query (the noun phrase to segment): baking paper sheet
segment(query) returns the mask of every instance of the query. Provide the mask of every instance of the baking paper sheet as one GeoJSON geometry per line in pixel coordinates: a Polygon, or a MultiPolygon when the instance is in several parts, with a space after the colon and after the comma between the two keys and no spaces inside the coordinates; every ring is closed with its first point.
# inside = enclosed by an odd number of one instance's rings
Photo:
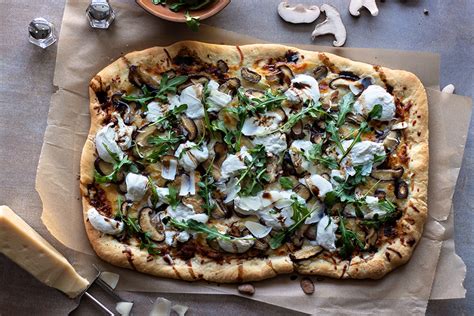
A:
{"type": "MultiPolygon", "coordinates": [[[[179,40],[189,39],[237,45],[263,42],[253,38],[203,25],[198,33],[191,33],[185,26],[164,21],[152,17],[130,2],[118,1],[114,4],[119,16],[108,31],[90,29],[84,16],[84,10],[89,2],[85,1],[68,1],[65,10],[59,44],[54,82],[59,91],[52,97],[47,129],[38,168],[36,187],[42,199],[44,208],[42,220],[52,234],[65,245],[75,251],[72,259],[78,269],[86,276],[94,275],[90,263],[98,263],[104,268],[121,273],[119,289],[134,291],[213,294],[237,294],[234,285],[216,286],[205,282],[191,283],[156,278],[123,269],[113,267],[101,261],[93,254],[84,231],[78,179],[80,154],[89,128],[88,100],[87,89],[90,78],[122,54],[154,46],[164,46],[179,40]]],[[[342,314],[358,311],[366,313],[388,311],[423,313],[431,293],[436,298],[451,298],[464,296],[462,283],[465,273],[464,263],[454,254],[453,226],[449,216],[452,204],[451,200],[462,159],[464,145],[471,112],[470,99],[458,96],[446,95],[429,89],[430,115],[430,181],[441,185],[430,186],[429,199],[430,218],[425,228],[425,233],[409,263],[377,281],[343,281],[328,279],[316,280],[316,293],[311,296],[304,296],[297,281],[291,281],[288,275],[257,283],[257,293],[251,298],[312,314],[317,309],[342,314]],[[437,270],[439,254],[443,253],[437,270]],[[446,111],[447,106],[457,110],[446,111]]],[[[428,53],[406,52],[371,49],[337,48],[297,45],[306,49],[329,51],[352,59],[411,71],[417,74],[427,87],[437,89],[439,84],[439,57],[428,53]]]]}

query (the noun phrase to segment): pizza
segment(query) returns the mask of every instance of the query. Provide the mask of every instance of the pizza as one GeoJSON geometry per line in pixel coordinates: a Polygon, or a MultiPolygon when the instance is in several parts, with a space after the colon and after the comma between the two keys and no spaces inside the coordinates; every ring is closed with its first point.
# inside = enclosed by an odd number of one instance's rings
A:
{"type": "Polygon", "coordinates": [[[101,71],[89,82],[91,126],[82,154],[80,179],[85,227],[92,246],[100,258],[115,265],[162,277],[194,281],[234,282],[255,281],[290,272],[346,279],[380,278],[390,271],[408,261],[421,237],[427,213],[428,157],[428,109],[426,93],[420,80],[411,73],[353,61],[329,53],[308,51],[275,44],[262,45],[226,46],[188,41],[126,54],[101,71]]]}

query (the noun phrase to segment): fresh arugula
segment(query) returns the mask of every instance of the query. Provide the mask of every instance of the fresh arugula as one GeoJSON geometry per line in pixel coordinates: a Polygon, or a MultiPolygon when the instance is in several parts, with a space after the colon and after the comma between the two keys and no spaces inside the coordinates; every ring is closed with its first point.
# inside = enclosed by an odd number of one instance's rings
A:
{"type": "Polygon", "coordinates": [[[239,194],[242,196],[247,196],[254,195],[259,192],[263,190],[264,184],[269,182],[269,177],[266,171],[266,166],[267,158],[265,148],[263,145],[260,144],[249,150],[250,155],[252,156],[251,160],[247,158],[245,159],[246,169],[242,170],[240,176],[235,185],[236,186],[242,182],[246,183],[245,184],[239,194]]]}
{"type": "Polygon", "coordinates": [[[338,228],[340,235],[341,235],[340,240],[342,245],[339,251],[340,254],[343,259],[349,259],[352,254],[357,246],[361,250],[365,250],[365,245],[358,237],[356,233],[346,228],[345,224],[345,220],[339,212],[340,221],[338,228]]]}
{"type": "Polygon", "coordinates": [[[236,152],[240,150],[241,146],[242,129],[245,121],[248,117],[248,113],[247,108],[239,103],[240,104],[234,107],[225,107],[224,110],[232,114],[238,120],[236,130],[231,133],[227,133],[232,136],[234,140],[233,141],[232,147],[235,151],[236,152]]]}
{"type": "Polygon", "coordinates": [[[151,199],[152,205],[156,205],[159,201],[160,199],[154,183],[151,177],[152,176],[148,176],[148,186],[150,187],[151,191],[151,199]]]}
{"type": "Polygon", "coordinates": [[[365,220],[361,222],[361,225],[378,229],[381,226],[387,223],[393,222],[399,218],[400,214],[395,204],[388,200],[383,200],[378,202],[379,207],[387,213],[380,216],[378,214],[374,215],[374,218],[369,220],[365,220]]]}
{"type": "Polygon", "coordinates": [[[201,177],[201,181],[198,182],[199,189],[198,193],[203,199],[204,203],[202,207],[206,212],[209,216],[215,207],[215,203],[212,198],[211,193],[217,188],[214,182],[214,178],[212,176],[211,171],[213,167],[214,160],[213,158],[204,175],[201,177]]]}
{"type": "Polygon", "coordinates": [[[307,116],[310,116],[314,118],[320,118],[321,116],[325,116],[329,115],[328,113],[321,109],[321,103],[319,102],[315,102],[311,100],[307,106],[300,111],[289,116],[287,122],[281,126],[278,130],[285,133],[289,131],[297,122],[301,120],[307,116]]]}
{"type": "Polygon", "coordinates": [[[333,121],[331,121],[327,123],[326,131],[330,134],[330,140],[336,144],[336,145],[343,154],[345,151],[342,145],[341,140],[339,136],[339,132],[335,122],[333,121]]]}
{"type": "Polygon", "coordinates": [[[304,153],[304,156],[310,161],[312,161],[317,162],[322,164],[330,169],[338,169],[339,165],[335,158],[334,158],[330,156],[324,156],[323,153],[322,147],[322,143],[315,143],[309,151],[304,153]]]}
{"type": "Polygon", "coordinates": [[[294,223],[289,227],[280,231],[270,239],[269,244],[272,249],[276,249],[280,247],[287,238],[289,236],[301,226],[306,219],[313,213],[315,209],[309,210],[303,202],[299,201],[297,197],[293,196],[293,202],[291,206],[293,211],[292,219],[294,220],[294,223]]]}
{"type": "Polygon", "coordinates": [[[222,120],[213,120],[211,124],[211,130],[214,132],[220,132],[224,134],[223,138],[224,142],[229,146],[227,147],[234,149],[235,151],[234,145],[237,143],[233,140],[235,140],[239,137],[237,131],[238,130],[232,130],[227,128],[222,120]]]}
{"type": "Polygon", "coordinates": [[[126,166],[133,166],[133,162],[127,158],[126,154],[121,160],[119,157],[116,153],[112,152],[104,142],[103,145],[109,154],[113,159],[114,160],[113,165],[113,170],[110,174],[106,175],[102,175],[96,170],[94,170],[94,176],[95,182],[100,183],[104,183],[115,182],[117,181],[117,177],[122,168],[126,166]]]}
{"type": "Polygon", "coordinates": [[[157,99],[163,102],[167,102],[167,93],[176,93],[178,86],[182,84],[188,80],[188,76],[176,76],[169,80],[168,74],[164,73],[160,81],[159,87],[157,90],[149,91],[146,85],[141,87],[142,95],[136,96],[134,95],[122,96],[122,99],[129,102],[138,102],[142,108],[146,109],[146,102],[157,99]]]}
{"type": "Polygon", "coordinates": [[[182,104],[176,107],[175,107],[156,120],[156,121],[151,124],[156,125],[162,125],[166,130],[170,127],[172,123],[176,121],[178,115],[183,113],[187,110],[188,106],[186,104],[182,104]]]}
{"type": "Polygon", "coordinates": [[[291,190],[294,186],[294,184],[291,178],[289,177],[280,177],[279,180],[279,182],[282,188],[286,190],[291,190]]]}
{"type": "Polygon", "coordinates": [[[167,144],[175,144],[180,142],[184,140],[186,138],[182,135],[178,135],[173,131],[168,131],[168,133],[164,135],[152,136],[148,137],[147,141],[148,143],[149,144],[154,146],[158,145],[167,144]]]}
{"type": "Polygon", "coordinates": [[[343,159],[347,156],[355,145],[357,143],[361,141],[361,136],[363,133],[368,131],[368,126],[367,122],[362,122],[356,136],[351,143],[347,149],[348,150],[343,151],[343,155],[342,156],[339,160],[339,164],[341,163],[343,159]]]}
{"type": "Polygon", "coordinates": [[[196,16],[196,17],[191,16],[189,13],[189,11],[186,11],[184,17],[185,15],[186,20],[186,24],[192,31],[196,32],[199,30],[200,22],[200,18],[196,16]]]}
{"type": "Polygon", "coordinates": [[[380,118],[382,114],[383,109],[382,105],[378,104],[376,104],[369,113],[368,116],[367,121],[371,121],[373,119],[380,118]]]}
{"type": "Polygon", "coordinates": [[[130,237],[137,236],[140,242],[140,249],[147,249],[147,252],[151,255],[157,255],[161,253],[156,244],[152,241],[148,232],[143,232],[138,222],[138,218],[133,218],[123,214],[121,209],[122,203],[122,199],[120,195],[117,200],[118,208],[115,218],[123,222],[124,224],[124,229],[126,236],[130,237]]]}
{"type": "Polygon", "coordinates": [[[245,90],[242,88],[238,88],[237,93],[238,99],[240,104],[245,107],[247,111],[254,115],[258,113],[264,113],[275,109],[281,107],[283,101],[286,100],[286,96],[281,94],[273,94],[271,89],[266,90],[263,96],[259,97],[250,97],[245,94],[245,90]]]}
{"type": "Polygon", "coordinates": [[[338,127],[342,126],[344,124],[346,116],[352,109],[352,107],[355,101],[354,94],[350,92],[343,97],[339,103],[339,110],[336,125],[338,127]]]}
{"type": "Polygon", "coordinates": [[[178,191],[175,187],[171,186],[169,186],[168,189],[169,190],[168,199],[169,203],[168,203],[172,208],[173,209],[177,209],[175,208],[179,205],[180,201],[178,197],[178,191]]]}
{"type": "Polygon", "coordinates": [[[206,224],[196,221],[192,219],[188,219],[187,221],[182,220],[182,221],[176,220],[178,219],[171,218],[170,223],[177,228],[181,230],[187,231],[191,231],[201,233],[207,235],[207,240],[221,239],[230,241],[235,240],[254,240],[254,238],[240,238],[225,234],[219,232],[216,227],[206,225],[206,224]]]}

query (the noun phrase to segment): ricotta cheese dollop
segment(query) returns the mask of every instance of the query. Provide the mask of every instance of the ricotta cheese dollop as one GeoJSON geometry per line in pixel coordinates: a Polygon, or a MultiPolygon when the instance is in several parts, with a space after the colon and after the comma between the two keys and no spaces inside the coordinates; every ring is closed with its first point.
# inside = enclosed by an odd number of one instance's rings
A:
{"type": "Polygon", "coordinates": [[[125,180],[126,182],[127,192],[125,196],[127,200],[138,201],[142,199],[146,192],[148,181],[147,177],[144,176],[139,174],[129,173],[128,173],[125,180]]]}
{"type": "Polygon", "coordinates": [[[317,227],[317,231],[316,240],[317,244],[330,251],[336,251],[335,241],[336,243],[336,237],[335,233],[338,227],[338,225],[334,223],[328,215],[324,215],[319,222],[317,227]]]}
{"type": "Polygon", "coordinates": [[[96,135],[95,140],[95,144],[100,158],[106,162],[113,163],[115,162],[114,158],[109,154],[109,151],[117,155],[120,160],[124,158],[125,154],[115,140],[116,136],[115,131],[113,127],[113,123],[110,123],[99,130],[96,135]]]}
{"type": "Polygon", "coordinates": [[[384,121],[390,121],[394,118],[396,109],[394,101],[394,97],[388,93],[385,89],[377,85],[370,85],[366,90],[365,89],[355,102],[353,107],[355,113],[367,116],[378,103],[382,106],[382,112],[380,118],[374,118],[375,120],[384,121]]]}
{"type": "Polygon", "coordinates": [[[294,79],[292,79],[290,88],[284,93],[287,98],[289,102],[294,103],[306,102],[307,100],[311,100],[318,101],[320,97],[319,87],[318,83],[314,77],[308,75],[300,74],[301,75],[296,75],[294,79]]]}

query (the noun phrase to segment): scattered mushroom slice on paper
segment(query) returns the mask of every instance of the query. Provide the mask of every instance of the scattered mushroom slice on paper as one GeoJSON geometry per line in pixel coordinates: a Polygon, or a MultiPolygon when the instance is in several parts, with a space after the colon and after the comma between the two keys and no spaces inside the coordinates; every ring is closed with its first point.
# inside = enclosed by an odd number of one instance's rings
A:
{"type": "Polygon", "coordinates": [[[360,14],[360,10],[363,6],[364,7],[368,9],[372,16],[377,16],[379,12],[379,11],[376,4],[376,0],[351,0],[349,8],[350,14],[354,16],[359,16],[360,14]]]}
{"type": "Polygon", "coordinates": [[[346,29],[343,23],[340,15],[338,11],[332,6],[324,3],[321,7],[321,11],[326,13],[326,20],[316,25],[316,26],[312,34],[313,41],[317,36],[331,34],[335,35],[335,41],[333,41],[333,46],[341,46],[345,44],[346,38],[346,29]]]}
{"type": "Polygon", "coordinates": [[[180,316],[185,316],[186,313],[189,308],[187,306],[176,304],[171,307],[173,311],[174,311],[180,316]]]}
{"type": "Polygon", "coordinates": [[[149,315],[150,316],[169,316],[171,312],[171,302],[168,300],[164,298],[160,297],[158,297],[154,303],[151,311],[149,315]]]}
{"type": "Polygon", "coordinates": [[[278,7],[278,13],[282,19],[288,22],[296,24],[303,23],[312,23],[318,18],[320,14],[320,10],[318,6],[310,6],[308,7],[302,4],[298,4],[294,6],[290,6],[287,1],[282,1],[278,7]]]}
{"type": "Polygon", "coordinates": [[[441,90],[444,94],[445,93],[453,94],[455,90],[455,86],[452,84],[450,84],[446,86],[441,90]]]}
{"type": "Polygon", "coordinates": [[[129,316],[133,306],[133,303],[131,302],[118,302],[115,308],[118,313],[122,316],[129,316]]]}
{"type": "Polygon", "coordinates": [[[102,271],[104,272],[101,272],[99,278],[103,281],[113,289],[115,289],[119,280],[120,276],[118,274],[106,271],[102,271]]]}

